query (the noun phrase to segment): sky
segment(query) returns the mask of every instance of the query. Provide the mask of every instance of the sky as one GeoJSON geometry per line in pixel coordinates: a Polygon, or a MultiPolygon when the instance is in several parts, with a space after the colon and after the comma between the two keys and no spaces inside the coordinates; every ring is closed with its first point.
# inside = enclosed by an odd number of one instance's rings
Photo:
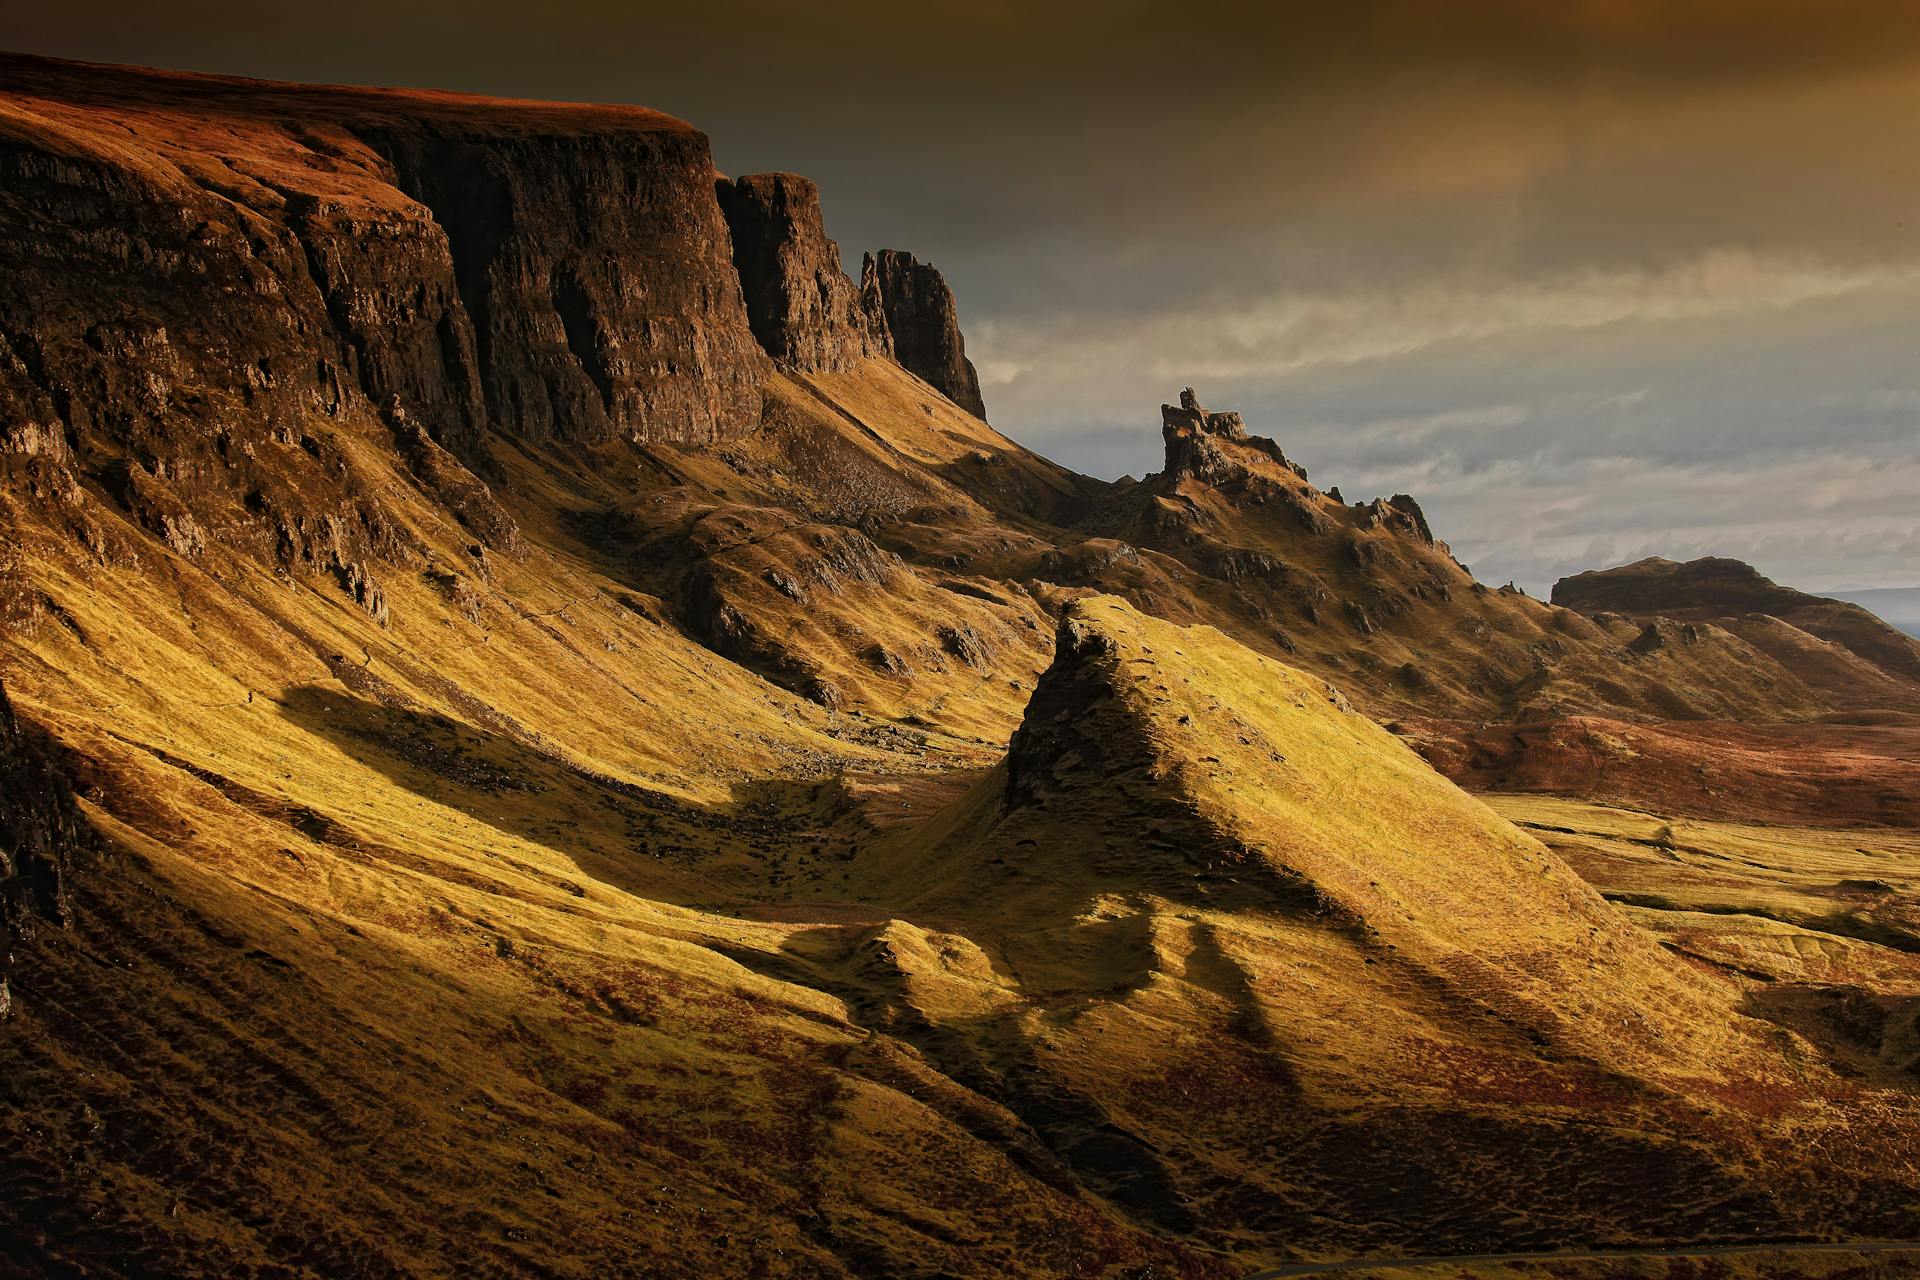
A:
{"type": "Polygon", "coordinates": [[[952,284],[993,423],[1059,462],[1108,478],[1159,466],[1158,405],[1192,384],[1211,407],[1232,408],[1349,500],[1408,491],[1479,577],[1544,593],[1558,576],[1648,556],[1732,555],[1811,591],[1920,584],[1920,9],[1910,0],[1368,0],[1321,3],[1016,3],[1003,0],[826,3],[435,0],[334,0],[322,9],[225,0],[47,5],[0,20],[0,45],[32,52],[277,78],[428,86],[561,99],[644,103],[705,129],[723,171],[795,170],[819,181],[828,227],[853,263],[864,248],[905,248],[940,267],[952,284]]]}

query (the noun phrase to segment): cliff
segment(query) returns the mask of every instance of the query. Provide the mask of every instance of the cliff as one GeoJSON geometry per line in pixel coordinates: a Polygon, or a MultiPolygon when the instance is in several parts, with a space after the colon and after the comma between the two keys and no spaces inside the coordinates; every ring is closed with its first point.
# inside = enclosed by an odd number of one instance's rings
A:
{"type": "Polygon", "coordinates": [[[891,355],[891,344],[883,318],[867,313],[858,290],[842,269],[838,246],[826,235],[816,184],[798,175],[776,173],[717,180],[716,189],[731,232],[734,262],[740,276],[753,332],[769,355],[803,372],[843,372],[866,358],[891,355]]]}
{"type": "Polygon", "coordinates": [[[141,384],[178,409],[239,401],[252,419],[339,410],[356,392],[375,405],[395,398],[446,444],[470,443],[486,418],[506,434],[533,440],[714,440],[753,428],[766,364],[748,326],[725,223],[714,200],[707,139],[676,119],[634,108],[523,107],[453,94],[282,86],[222,78],[88,68],[15,56],[4,59],[4,162],[10,195],[4,265],[22,283],[0,321],[43,387],[120,391],[106,418],[151,423],[168,405],[141,402],[141,384]]]}
{"type": "Polygon", "coordinates": [[[390,570],[413,559],[413,538],[371,469],[363,441],[422,459],[420,433],[443,450],[421,482],[445,496],[487,547],[508,548],[518,535],[471,469],[491,471],[490,437],[574,452],[613,441],[713,443],[757,430],[768,362],[749,326],[705,137],[679,120],[642,109],[519,104],[441,93],[294,86],[0,57],[0,265],[11,285],[0,300],[0,467],[19,479],[11,494],[38,503],[106,559],[123,558],[106,512],[88,509],[83,491],[95,490],[175,552],[194,558],[221,544],[284,572],[332,573],[367,612],[383,618],[390,570]]]}
{"type": "Polygon", "coordinates": [[[862,295],[884,320],[895,357],[902,365],[978,418],[987,417],[976,371],[966,356],[953,293],[937,269],[900,250],[884,250],[863,260],[862,295]]]}

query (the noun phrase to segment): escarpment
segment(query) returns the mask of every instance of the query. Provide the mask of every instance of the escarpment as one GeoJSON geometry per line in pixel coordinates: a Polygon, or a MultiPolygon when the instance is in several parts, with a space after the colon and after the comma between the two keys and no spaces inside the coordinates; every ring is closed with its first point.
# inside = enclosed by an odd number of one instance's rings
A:
{"type": "Polygon", "coordinates": [[[43,386],[102,407],[125,431],[168,413],[202,419],[234,400],[253,418],[345,411],[356,392],[376,405],[395,398],[445,446],[470,446],[485,425],[530,441],[714,441],[753,429],[767,363],[748,325],[704,135],[657,112],[609,108],[509,110],[506,104],[454,95],[301,88],[197,76],[118,72],[11,56],[3,62],[12,123],[3,158],[10,180],[4,245],[7,265],[33,292],[15,291],[4,329],[43,386]]]}
{"type": "Polygon", "coordinates": [[[392,157],[398,183],[447,230],[456,280],[475,331],[488,406],[495,420],[512,435],[590,444],[621,438],[638,442],[708,442],[743,435],[757,424],[766,362],[748,324],[725,222],[713,200],[711,156],[705,136],[685,127],[620,130],[565,136],[502,137],[482,126],[453,131],[395,125],[377,135],[392,157]]]}
{"type": "Polygon", "coordinates": [[[975,367],[966,356],[953,293],[938,270],[900,250],[881,250],[877,255],[869,254],[863,261],[862,294],[884,319],[896,360],[938,390],[962,408],[984,420],[986,414],[975,367]]]}
{"type": "Polygon", "coordinates": [[[769,354],[804,372],[842,372],[865,358],[891,355],[893,349],[883,317],[865,310],[860,292],[842,269],[838,247],[825,233],[816,184],[795,174],[773,173],[718,180],[716,188],[731,231],[734,262],[738,268],[752,329],[769,354]]]}
{"type": "Polygon", "coordinates": [[[491,548],[513,547],[514,525],[470,468],[491,471],[489,438],[574,452],[614,442],[709,444],[757,430],[769,362],[749,327],[705,137],[680,121],[644,109],[542,106],[426,92],[314,88],[0,57],[0,265],[11,283],[0,303],[0,388],[11,499],[35,503],[98,555],[113,559],[112,508],[177,555],[198,560],[220,546],[286,572],[330,572],[367,612],[384,617],[382,579],[412,558],[411,534],[383,494],[376,451],[396,442],[424,482],[491,548]]]}

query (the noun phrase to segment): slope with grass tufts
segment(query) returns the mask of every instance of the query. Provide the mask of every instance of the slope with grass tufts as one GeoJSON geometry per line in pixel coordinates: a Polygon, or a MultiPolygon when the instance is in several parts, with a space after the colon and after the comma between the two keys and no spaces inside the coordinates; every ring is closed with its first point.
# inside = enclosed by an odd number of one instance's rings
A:
{"type": "MultiPolygon", "coordinates": [[[[1551,1242],[1792,1232],[1799,1209],[1778,1193],[1807,1176],[1782,1138],[1793,1109],[1851,1089],[1782,1046],[1775,1026],[1749,1014],[1741,981],[1663,949],[1539,843],[1448,783],[1319,679],[1251,653],[1214,629],[1158,623],[1110,596],[1068,606],[1055,652],[1005,760],[922,824],[892,828],[853,860],[865,919],[810,933],[753,964],[832,993],[1034,1127],[1085,1183],[1151,1221],[1233,1249],[1281,1235],[1299,1247],[1336,1249],[1362,1219],[1369,1239],[1441,1240],[1464,1251],[1488,1240],[1551,1242]]],[[[1912,1193],[1891,1182],[1871,1193],[1885,1222],[1912,1193]]]]}

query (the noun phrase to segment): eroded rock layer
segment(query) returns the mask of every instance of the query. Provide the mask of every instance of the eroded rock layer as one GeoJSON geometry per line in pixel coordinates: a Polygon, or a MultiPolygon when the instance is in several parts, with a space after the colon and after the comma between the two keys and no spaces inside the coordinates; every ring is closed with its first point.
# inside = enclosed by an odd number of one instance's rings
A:
{"type": "Polygon", "coordinates": [[[14,945],[39,927],[64,925],[69,919],[67,880],[69,863],[88,839],[67,780],[49,758],[43,745],[18,721],[5,690],[0,685],[0,1019],[6,1018],[12,1007],[11,974],[14,945]]]}
{"type": "Polygon", "coordinates": [[[937,269],[900,250],[883,250],[863,261],[862,294],[878,306],[889,333],[894,355],[902,365],[978,418],[986,416],[976,371],[966,354],[953,293],[937,269]]]}
{"type": "Polygon", "coordinates": [[[54,400],[80,433],[134,448],[181,428],[268,432],[312,413],[338,414],[356,394],[377,405],[396,400],[450,448],[471,444],[486,422],[525,440],[716,440],[755,426],[766,363],[748,325],[704,135],[671,117],[627,107],[518,112],[498,102],[456,95],[289,87],[208,77],[117,72],[12,56],[1,63],[7,126],[0,158],[7,180],[0,258],[14,284],[0,310],[13,381],[54,400]]]}
{"type": "Polygon", "coordinates": [[[860,359],[892,354],[885,323],[864,309],[859,291],[842,269],[837,245],[826,236],[816,184],[795,174],[773,173],[718,180],[717,191],[732,234],[734,260],[740,276],[753,332],[770,355],[804,372],[840,372],[854,367],[860,359]]]}

